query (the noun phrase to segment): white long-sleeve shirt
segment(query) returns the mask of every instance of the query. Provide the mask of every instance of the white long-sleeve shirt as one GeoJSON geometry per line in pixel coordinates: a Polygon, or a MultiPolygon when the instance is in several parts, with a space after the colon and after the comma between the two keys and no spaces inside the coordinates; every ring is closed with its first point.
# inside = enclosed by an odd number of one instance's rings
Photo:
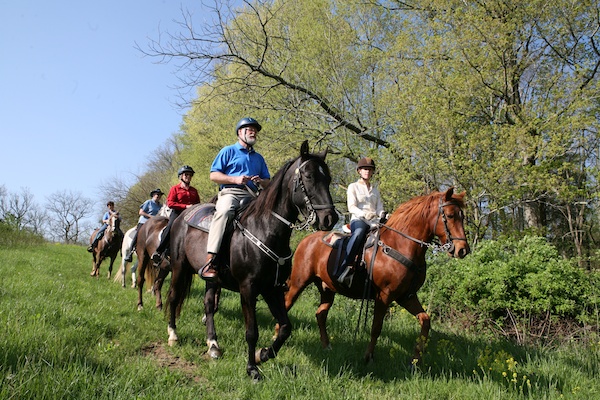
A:
{"type": "Polygon", "coordinates": [[[384,208],[380,193],[378,189],[375,185],[371,184],[369,189],[360,179],[358,181],[350,184],[347,190],[347,202],[348,210],[351,214],[351,221],[365,217],[366,214],[370,212],[378,216],[384,211],[384,208]]]}

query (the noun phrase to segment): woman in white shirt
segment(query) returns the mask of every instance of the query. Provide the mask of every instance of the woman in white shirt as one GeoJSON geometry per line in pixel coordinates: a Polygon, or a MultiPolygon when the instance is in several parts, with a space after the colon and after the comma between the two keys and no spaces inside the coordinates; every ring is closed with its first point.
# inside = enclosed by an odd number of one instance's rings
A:
{"type": "Polygon", "coordinates": [[[351,230],[351,236],[348,242],[346,250],[346,255],[338,271],[343,271],[338,279],[341,283],[353,267],[357,265],[356,260],[364,246],[364,242],[373,222],[378,222],[378,216],[383,215],[384,209],[379,190],[371,183],[371,179],[375,171],[375,161],[371,158],[368,157],[360,159],[357,166],[357,171],[360,177],[357,181],[349,185],[347,191],[347,202],[348,210],[351,214],[350,226],[351,230]]]}

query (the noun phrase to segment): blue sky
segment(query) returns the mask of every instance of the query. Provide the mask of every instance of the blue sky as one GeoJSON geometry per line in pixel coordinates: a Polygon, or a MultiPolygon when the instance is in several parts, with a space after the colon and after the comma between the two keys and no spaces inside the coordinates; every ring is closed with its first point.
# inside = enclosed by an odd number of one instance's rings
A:
{"type": "Polygon", "coordinates": [[[97,2],[84,1],[0,0],[0,136],[2,144],[2,163],[0,169],[0,184],[13,193],[28,187],[38,205],[42,205],[50,194],[65,190],[79,192],[96,202],[104,201],[100,186],[115,176],[126,181],[144,170],[145,159],[174,133],[178,132],[184,111],[174,104],[182,99],[175,87],[179,82],[174,74],[176,67],[172,64],[155,64],[156,60],[143,56],[135,47],[135,43],[146,46],[149,38],[158,39],[158,32],[177,32],[176,22],[182,20],[181,8],[193,11],[196,23],[204,17],[199,0],[170,1],[162,0],[109,0],[97,2]]]}

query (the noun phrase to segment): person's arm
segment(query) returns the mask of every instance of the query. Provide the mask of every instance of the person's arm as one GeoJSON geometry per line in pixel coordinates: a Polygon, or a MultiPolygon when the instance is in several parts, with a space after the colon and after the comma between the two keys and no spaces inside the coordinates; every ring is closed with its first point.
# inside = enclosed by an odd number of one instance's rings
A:
{"type": "Polygon", "coordinates": [[[356,184],[349,184],[347,191],[347,201],[348,211],[353,215],[358,218],[364,217],[364,212],[359,208],[358,204],[358,200],[356,192],[356,184]]]}
{"type": "Polygon", "coordinates": [[[229,184],[244,185],[251,180],[251,177],[246,175],[238,176],[230,176],[223,173],[219,171],[211,171],[210,174],[210,180],[218,184],[229,184]]]}
{"type": "Polygon", "coordinates": [[[167,206],[173,210],[177,212],[180,212],[186,209],[186,205],[179,202],[178,195],[177,191],[178,185],[171,187],[167,199],[167,206]]]}
{"type": "Polygon", "coordinates": [[[149,208],[149,204],[147,201],[143,203],[139,210],[139,215],[147,218],[151,218],[152,216],[152,215],[148,213],[149,208]]]}

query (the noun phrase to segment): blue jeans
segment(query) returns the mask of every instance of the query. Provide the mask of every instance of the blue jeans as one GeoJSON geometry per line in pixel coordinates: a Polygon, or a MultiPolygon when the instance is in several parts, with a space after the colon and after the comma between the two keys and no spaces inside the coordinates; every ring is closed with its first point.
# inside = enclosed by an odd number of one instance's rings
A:
{"type": "Polygon", "coordinates": [[[351,231],[351,236],[348,242],[346,250],[346,256],[342,263],[342,267],[345,267],[349,265],[354,264],[355,259],[362,249],[368,233],[370,230],[370,225],[362,220],[353,220],[350,225],[351,231]]]}

